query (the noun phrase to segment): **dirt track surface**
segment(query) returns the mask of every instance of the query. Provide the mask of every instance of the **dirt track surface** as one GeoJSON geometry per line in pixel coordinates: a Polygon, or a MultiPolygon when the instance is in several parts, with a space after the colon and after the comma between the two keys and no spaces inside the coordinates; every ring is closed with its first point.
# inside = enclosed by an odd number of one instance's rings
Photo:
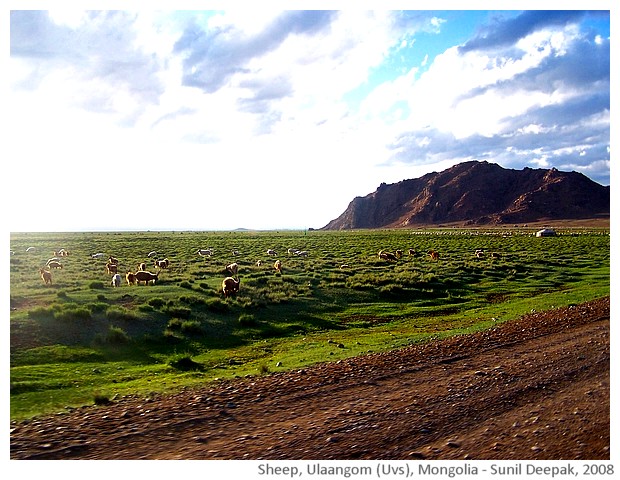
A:
{"type": "Polygon", "coordinates": [[[152,399],[124,398],[108,406],[83,407],[73,412],[11,424],[11,459],[426,459],[610,459],[610,314],[609,297],[577,306],[531,314],[488,331],[312,367],[303,370],[218,383],[205,388],[152,399]]]}

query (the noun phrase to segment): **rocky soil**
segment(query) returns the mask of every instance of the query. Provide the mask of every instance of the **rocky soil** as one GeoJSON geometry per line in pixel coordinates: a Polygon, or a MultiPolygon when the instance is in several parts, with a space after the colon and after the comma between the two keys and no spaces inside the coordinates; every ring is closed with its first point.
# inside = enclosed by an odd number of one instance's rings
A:
{"type": "Polygon", "coordinates": [[[544,312],[537,312],[487,331],[313,367],[302,370],[217,383],[172,395],[148,399],[127,397],[105,406],[87,406],[67,413],[11,424],[10,459],[457,459],[610,459],[610,299],[606,298],[580,305],[544,312]]]}

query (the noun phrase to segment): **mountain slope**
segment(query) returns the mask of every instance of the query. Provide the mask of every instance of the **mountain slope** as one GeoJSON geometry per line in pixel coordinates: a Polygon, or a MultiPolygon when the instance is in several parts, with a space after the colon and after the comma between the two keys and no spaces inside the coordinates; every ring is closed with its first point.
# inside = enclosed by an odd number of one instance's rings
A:
{"type": "Polygon", "coordinates": [[[376,191],[364,197],[356,197],[341,215],[327,224],[323,229],[334,230],[369,228],[389,228],[454,223],[476,225],[532,222],[546,220],[589,218],[610,213],[610,187],[603,186],[576,172],[563,172],[556,169],[532,169],[527,167],[522,170],[505,169],[494,163],[472,161],[459,164],[441,172],[433,172],[416,179],[405,180],[394,184],[381,184],[376,191]]]}

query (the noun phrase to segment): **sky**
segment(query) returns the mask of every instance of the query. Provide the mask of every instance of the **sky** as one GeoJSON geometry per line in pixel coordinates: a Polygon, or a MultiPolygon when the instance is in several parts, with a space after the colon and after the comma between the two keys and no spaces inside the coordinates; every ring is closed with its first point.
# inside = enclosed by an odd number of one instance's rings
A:
{"type": "Polygon", "coordinates": [[[11,206],[4,224],[12,231],[176,230],[289,229],[320,228],[344,212],[352,198],[372,193],[381,183],[393,183],[473,160],[494,162],[505,168],[553,168],[581,172],[600,184],[610,185],[610,10],[421,10],[365,9],[285,10],[267,6],[186,10],[140,8],[134,10],[18,9],[5,13],[10,32],[4,61],[3,156],[7,157],[4,196],[11,206]]]}

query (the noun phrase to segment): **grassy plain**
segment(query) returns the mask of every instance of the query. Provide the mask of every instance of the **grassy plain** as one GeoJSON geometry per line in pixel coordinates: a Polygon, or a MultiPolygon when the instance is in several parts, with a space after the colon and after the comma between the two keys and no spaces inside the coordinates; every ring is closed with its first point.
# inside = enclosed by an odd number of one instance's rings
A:
{"type": "Polygon", "coordinates": [[[204,232],[11,233],[10,320],[11,419],[20,419],[108,401],[123,395],[154,395],[219,379],[297,369],[315,363],[401,347],[415,342],[487,328],[531,311],[577,303],[610,294],[610,229],[557,229],[558,237],[536,238],[532,229],[452,229],[352,231],[204,232]],[[104,265],[111,254],[119,259],[122,276],[145,261],[152,272],[157,271],[147,254],[152,251],[170,260],[170,268],[162,270],[155,286],[112,286],[104,265]],[[238,263],[241,289],[235,298],[224,299],[220,291],[227,263],[238,263]],[[53,285],[45,285],[38,271],[54,253],[63,247],[71,253],[60,260],[64,268],[52,271],[53,285]],[[405,255],[396,262],[381,261],[376,252],[403,250],[405,255]],[[281,274],[276,272],[266,249],[275,249],[284,266],[281,274]],[[202,257],[196,253],[199,248],[213,248],[214,256],[202,257]],[[426,252],[432,248],[440,253],[440,260],[432,262],[426,252]],[[307,257],[286,253],[289,248],[308,251],[307,257]],[[104,259],[93,259],[90,254],[104,252],[104,259]],[[482,259],[473,254],[478,248],[486,252],[482,259]]]}

